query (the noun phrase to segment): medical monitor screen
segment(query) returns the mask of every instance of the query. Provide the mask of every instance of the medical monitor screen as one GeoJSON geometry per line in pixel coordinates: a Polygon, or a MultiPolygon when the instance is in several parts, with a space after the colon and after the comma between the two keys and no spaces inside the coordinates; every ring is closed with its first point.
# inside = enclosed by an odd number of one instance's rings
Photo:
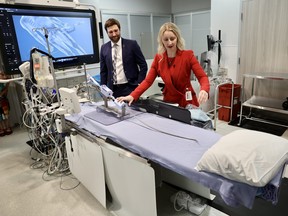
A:
{"type": "Polygon", "coordinates": [[[4,4],[0,4],[0,45],[1,53],[4,69],[6,74],[20,74],[19,66],[24,62],[30,60],[30,53],[31,49],[36,48],[52,56],[53,58],[53,64],[55,69],[77,66],[84,64],[91,64],[99,62],[99,54],[97,30],[96,25],[95,11],[91,10],[87,10],[47,7],[38,7],[24,6],[4,4]]]}

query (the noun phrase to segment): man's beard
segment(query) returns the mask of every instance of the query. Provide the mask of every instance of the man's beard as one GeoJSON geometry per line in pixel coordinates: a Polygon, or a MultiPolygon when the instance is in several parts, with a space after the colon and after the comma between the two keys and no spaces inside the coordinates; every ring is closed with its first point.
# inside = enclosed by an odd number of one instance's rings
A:
{"type": "Polygon", "coordinates": [[[117,36],[113,37],[110,37],[110,39],[113,43],[117,43],[119,41],[120,37],[121,36],[117,36]]]}

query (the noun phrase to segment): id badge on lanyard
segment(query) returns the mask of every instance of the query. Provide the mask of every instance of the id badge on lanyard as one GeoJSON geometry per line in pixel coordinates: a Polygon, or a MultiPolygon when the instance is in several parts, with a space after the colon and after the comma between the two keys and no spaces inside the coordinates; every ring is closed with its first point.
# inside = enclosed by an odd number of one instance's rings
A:
{"type": "Polygon", "coordinates": [[[185,95],[186,101],[191,101],[192,99],[192,93],[187,87],[186,90],[185,95]]]}

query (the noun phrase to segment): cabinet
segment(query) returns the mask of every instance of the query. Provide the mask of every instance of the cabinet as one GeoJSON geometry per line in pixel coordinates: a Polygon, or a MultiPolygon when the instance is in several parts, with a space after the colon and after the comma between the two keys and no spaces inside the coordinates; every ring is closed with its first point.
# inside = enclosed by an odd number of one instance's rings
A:
{"type": "Polygon", "coordinates": [[[147,160],[114,145],[108,143],[102,139],[94,136],[84,131],[72,129],[71,135],[65,137],[66,148],[70,171],[92,194],[98,201],[114,215],[121,216],[157,216],[155,178],[153,169],[150,165],[147,160]],[[109,191],[112,199],[111,203],[107,203],[107,197],[106,186],[109,191]]]}
{"type": "MultiPolygon", "coordinates": [[[[244,74],[242,80],[242,91],[241,96],[243,102],[241,105],[239,122],[239,126],[241,124],[243,116],[243,107],[247,107],[259,109],[267,111],[275,112],[283,114],[288,114],[288,111],[283,109],[282,107],[282,103],[283,103],[285,99],[282,100],[269,97],[257,96],[255,94],[256,84],[256,80],[264,79],[267,80],[279,80],[288,83],[288,74],[282,73],[263,73],[259,74],[244,74]],[[251,97],[246,100],[243,100],[244,98],[245,84],[246,79],[252,79],[252,80],[251,84],[247,87],[247,89],[251,89],[251,97]]],[[[251,119],[251,110],[250,108],[250,113],[247,118],[251,119]]],[[[273,124],[280,125],[281,125],[281,124],[273,122],[273,124]]],[[[262,119],[261,119],[261,121],[266,121],[262,119]]],[[[288,125],[283,125],[284,126],[288,127],[286,126],[288,125]]]]}
{"type": "MultiPolygon", "coordinates": [[[[158,216],[169,215],[166,211],[171,212],[174,207],[173,203],[170,201],[170,197],[177,192],[180,188],[197,194],[211,201],[216,197],[210,193],[210,189],[186,177],[149,160],[140,156],[101,136],[96,136],[84,129],[82,129],[67,121],[67,126],[69,126],[71,131],[70,135],[65,137],[65,143],[69,167],[72,173],[87,189],[112,215],[119,216],[158,216]]],[[[211,216],[215,215],[222,216],[229,216],[212,207],[208,206],[206,210],[200,215],[205,216],[211,216]]],[[[150,145],[148,141],[146,145],[150,145]]]]}

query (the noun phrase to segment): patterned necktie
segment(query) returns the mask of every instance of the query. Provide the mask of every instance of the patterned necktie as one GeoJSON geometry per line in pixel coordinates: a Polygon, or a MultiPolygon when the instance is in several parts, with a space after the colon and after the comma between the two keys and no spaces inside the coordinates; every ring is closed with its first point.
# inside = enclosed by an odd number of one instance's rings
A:
{"type": "Polygon", "coordinates": [[[118,45],[116,44],[113,45],[113,51],[114,49],[113,54],[113,60],[112,58],[113,66],[113,83],[116,84],[117,84],[117,77],[116,66],[118,54],[118,45]]]}

